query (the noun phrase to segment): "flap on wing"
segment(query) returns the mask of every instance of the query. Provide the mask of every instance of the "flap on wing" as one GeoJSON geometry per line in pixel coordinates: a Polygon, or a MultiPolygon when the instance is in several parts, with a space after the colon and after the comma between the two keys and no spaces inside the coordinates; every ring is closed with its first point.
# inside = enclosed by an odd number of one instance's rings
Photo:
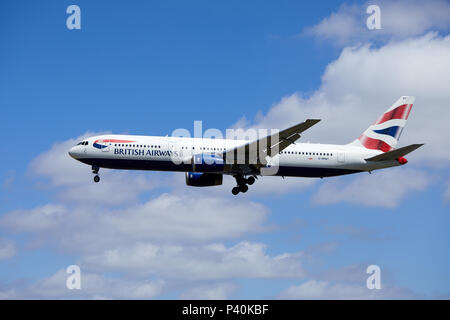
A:
{"type": "Polygon", "coordinates": [[[294,134],[285,139],[281,140],[281,142],[276,146],[272,146],[268,147],[267,152],[266,152],[268,156],[273,156],[282,151],[290,145],[300,138],[300,134],[296,133],[294,133],[294,134]]]}
{"type": "Polygon", "coordinates": [[[393,150],[381,154],[370,158],[365,159],[365,160],[370,161],[378,161],[395,160],[401,157],[406,155],[422,146],[424,144],[414,144],[407,146],[393,150]]]}
{"type": "MultiPolygon", "coordinates": [[[[250,142],[246,144],[227,151],[226,152],[227,159],[239,159],[242,157],[256,159],[260,153],[258,148],[262,147],[265,154],[270,156],[274,156],[280,152],[300,138],[300,134],[320,121],[320,119],[308,119],[303,122],[283,130],[275,134],[250,142]],[[250,156],[250,150],[257,153],[250,156]]],[[[261,159],[257,159],[260,163],[261,159]]]]}

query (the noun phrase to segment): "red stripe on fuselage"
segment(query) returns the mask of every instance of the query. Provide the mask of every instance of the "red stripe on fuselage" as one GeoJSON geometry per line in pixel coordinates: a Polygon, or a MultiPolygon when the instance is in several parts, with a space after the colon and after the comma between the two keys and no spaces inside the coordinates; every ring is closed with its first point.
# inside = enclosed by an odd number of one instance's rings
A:
{"type": "Polygon", "coordinates": [[[100,139],[98,140],[97,140],[93,143],[96,143],[100,141],[103,143],[109,143],[107,142],[114,143],[131,143],[136,141],[126,140],[110,139],[100,139]]]}
{"type": "Polygon", "coordinates": [[[382,115],[378,121],[374,124],[380,124],[393,119],[402,119],[407,120],[410,112],[412,108],[412,104],[403,104],[405,105],[401,105],[394,109],[382,115]]]}

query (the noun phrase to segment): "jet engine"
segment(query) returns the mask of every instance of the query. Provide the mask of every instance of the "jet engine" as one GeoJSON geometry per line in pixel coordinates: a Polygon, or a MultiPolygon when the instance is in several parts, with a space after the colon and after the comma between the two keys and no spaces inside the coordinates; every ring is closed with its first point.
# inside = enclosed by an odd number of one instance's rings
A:
{"type": "Polygon", "coordinates": [[[222,185],[223,181],[223,174],[211,173],[187,172],[186,172],[186,183],[188,186],[203,187],[209,186],[222,185]]]}

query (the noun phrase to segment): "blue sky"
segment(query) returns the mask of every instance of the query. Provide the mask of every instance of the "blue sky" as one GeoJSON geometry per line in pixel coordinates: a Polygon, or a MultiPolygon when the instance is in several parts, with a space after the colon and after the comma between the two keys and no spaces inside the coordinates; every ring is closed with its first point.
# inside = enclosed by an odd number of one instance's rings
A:
{"type": "Polygon", "coordinates": [[[383,29],[378,32],[365,29],[365,2],[356,2],[244,1],[76,1],[81,10],[81,30],[66,29],[68,1],[17,1],[0,3],[0,82],[1,130],[3,137],[0,180],[0,298],[34,297],[43,298],[101,297],[124,298],[412,298],[449,297],[449,189],[450,139],[444,135],[450,99],[445,85],[449,72],[449,2],[433,0],[425,10],[418,2],[380,2],[383,29]],[[93,186],[89,168],[69,159],[66,150],[81,136],[102,132],[167,135],[177,128],[193,129],[194,120],[202,120],[204,128],[228,129],[234,125],[280,127],[312,117],[323,118],[319,128],[304,136],[314,142],[348,143],[356,137],[401,95],[416,95],[416,103],[400,143],[426,143],[425,147],[409,157],[409,165],[368,175],[317,180],[299,179],[261,179],[240,199],[230,195],[231,177],[223,186],[208,190],[185,187],[182,175],[170,173],[105,172],[102,185],[93,186]],[[78,263],[88,287],[76,292],[65,289],[65,267],[78,263]],[[373,263],[381,267],[383,289],[376,293],[365,288],[366,268],[373,263]],[[143,296],[130,289],[147,283],[143,296]],[[167,266],[178,264],[185,266],[181,271],[167,266]],[[129,229],[119,227],[130,221],[129,229]]]}

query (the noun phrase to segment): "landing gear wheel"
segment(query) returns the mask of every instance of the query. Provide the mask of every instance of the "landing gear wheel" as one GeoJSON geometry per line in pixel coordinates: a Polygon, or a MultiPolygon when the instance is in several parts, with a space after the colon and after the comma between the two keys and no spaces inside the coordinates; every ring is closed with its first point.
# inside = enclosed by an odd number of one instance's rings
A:
{"type": "Polygon", "coordinates": [[[247,192],[248,190],[248,186],[244,184],[245,185],[240,185],[239,187],[239,191],[243,193],[247,192]]]}
{"type": "Polygon", "coordinates": [[[252,176],[248,178],[247,177],[246,182],[249,186],[250,185],[254,184],[255,180],[256,179],[252,176]]]}
{"type": "Polygon", "coordinates": [[[95,176],[94,177],[94,182],[98,183],[100,181],[100,177],[97,175],[95,176]]]}
{"type": "Polygon", "coordinates": [[[237,195],[240,191],[239,187],[234,187],[232,190],[232,194],[235,195],[237,195]]]}

